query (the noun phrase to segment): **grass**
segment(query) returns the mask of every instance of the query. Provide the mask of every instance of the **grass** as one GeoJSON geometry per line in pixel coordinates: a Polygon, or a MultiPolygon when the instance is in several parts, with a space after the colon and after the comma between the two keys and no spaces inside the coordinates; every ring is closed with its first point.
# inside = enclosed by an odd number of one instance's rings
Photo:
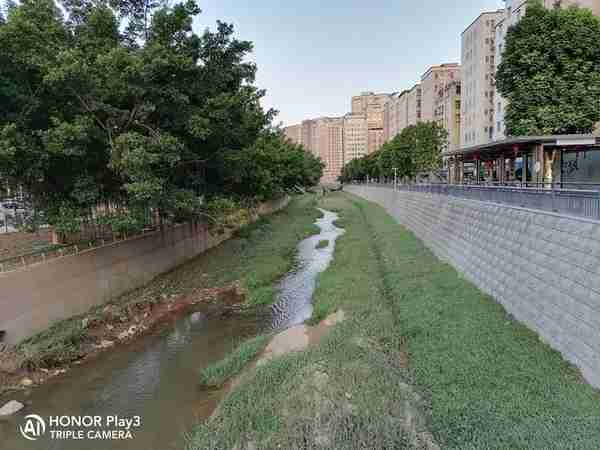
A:
{"type": "Polygon", "coordinates": [[[313,323],[342,307],[348,319],[334,327],[322,342],[302,353],[290,354],[259,367],[251,380],[236,388],[222,403],[218,417],[198,425],[188,437],[187,450],[211,448],[416,448],[431,435],[443,449],[597,449],[600,441],[600,394],[582,381],[578,372],[522,325],[511,320],[502,307],[459,276],[450,266],[439,261],[423,244],[376,205],[343,193],[334,193],[322,199],[321,208],[339,211],[346,233],[337,240],[334,262],[319,278],[315,295],[313,323]]]}
{"type": "Polygon", "coordinates": [[[267,345],[271,336],[269,335],[261,335],[243,342],[230,354],[224,359],[203,369],[201,373],[201,384],[205,386],[214,387],[219,387],[232,378],[241,372],[244,367],[258,356],[267,345]]]}
{"type": "Polygon", "coordinates": [[[50,368],[79,359],[82,355],[81,345],[85,337],[85,330],[82,325],[81,319],[77,318],[69,319],[57,323],[50,328],[20,343],[17,349],[19,356],[20,366],[29,369],[34,370],[38,368],[50,368]]]}
{"type": "MultiPolygon", "coordinates": [[[[111,302],[112,314],[127,319],[131,309],[138,305],[160,302],[169,297],[191,294],[196,289],[224,286],[240,280],[248,292],[247,304],[251,306],[271,304],[275,297],[274,282],[290,270],[295,262],[296,247],[299,241],[319,231],[314,222],[321,214],[315,207],[316,201],[313,195],[296,196],[287,208],[239,229],[236,237],[227,241],[172,271],[158,277],[144,287],[133,291],[111,302]]],[[[87,334],[81,323],[84,317],[102,321],[104,304],[93,308],[86,314],[59,322],[50,328],[20,343],[16,350],[21,361],[21,366],[32,369],[59,366],[79,359],[83,353],[87,334]]]]}
{"type": "Polygon", "coordinates": [[[319,249],[326,248],[329,244],[329,240],[321,240],[317,243],[316,248],[319,249]]]}

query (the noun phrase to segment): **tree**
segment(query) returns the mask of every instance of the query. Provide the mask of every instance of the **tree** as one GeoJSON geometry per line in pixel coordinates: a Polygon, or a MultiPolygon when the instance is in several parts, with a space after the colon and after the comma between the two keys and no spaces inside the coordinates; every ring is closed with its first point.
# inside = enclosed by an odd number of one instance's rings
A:
{"type": "Polygon", "coordinates": [[[351,161],[344,166],[340,179],[343,183],[355,180],[362,180],[366,177],[373,178],[383,177],[388,179],[394,176],[394,167],[398,178],[414,178],[418,172],[427,172],[440,169],[442,160],[441,152],[447,141],[447,131],[434,122],[427,122],[409,126],[391,140],[386,143],[376,152],[351,161]]]}
{"type": "Polygon", "coordinates": [[[34,197],[38,208],[44,211],[53,223],[86,213],[100,203],[117,204],[125,212],[154,209],[164,218],[186,221],[197,216],[203,199],[210,196],[239,195],[242,189],[232,190],[232,161],[239,155],[247,155],[264,148],[280,150],[278,165],[266,164],[260,173],[282,185],[261,190],[263,194],[317,181],[304,172],[291,176],[291,167],[281,165],[308,164],[319,175],[319,165],[293,147],[284,145],[267,132],[276,111],[264,111],[259,103],[265,92],[254,86],[256,66],[245,60],[252,48],[251,42],[235,39],[232,25],[218,22],[215,30],[198,35],[192,31],[192,20],[201,12],[196,3],[190,0],[170,5],[165,1],[133,0],[65,0],[60,10],[52,0],[24,0],[11,11],[5,24],[0,27],[0,149],[0,176],[15,178],[34,197]],[[290,177],[269,172],[272,168],[290,177]]]}
{"type": "Polygon", "coordinates": [[[249,197],[253,196],[263,201],[285,192],[287,188],[314,186],[319,182],[325,166],[321,159],[308,152],[301,146],[289,142],[280,130],[265,130],[257,140],[255,144],[239,152],[230,152],[223,155],[225,159],[223,165],[227,174],[225,180],[231,191],[242,197],[249,197]]]}
{"type": "Polygon", "coordinates": [[[496,80],[499,91],[509,102],[505,117],[507,134],[516,136],[531,135],[590,133],[600,118],[600,22],[600,18],[594,16],[590,10],[575,7],[547,9],[537,0],[529,3],[526,14],[519,23],[508,29],[502,62],[498,68],[496,80]]]}

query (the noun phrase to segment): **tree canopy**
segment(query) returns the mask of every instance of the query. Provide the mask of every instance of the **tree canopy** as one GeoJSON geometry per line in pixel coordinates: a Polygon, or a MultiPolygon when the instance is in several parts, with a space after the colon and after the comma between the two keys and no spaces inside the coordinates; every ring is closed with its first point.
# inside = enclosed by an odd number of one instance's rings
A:
{"type": "Polygon", "coordinates": [[[447,131],[434,122],[426,122],[409,126],[391,140],[387,142],[376,152],[350,161],[344,166],[340,179],[343,183],[355,180],[362,180],[366,177],[373,178],[390,178],[394,176],[394,168],[399,179],[406,178],[413,179],[418,173],[436,170],[441,167],[442,157],[442,151],[447,141],[447,131]]]}
{"type": "Polygon", "coordinates": [[[502,60],[497,72],[496,79],[498,90],[509,102],[505,117],[507,134],[516,136],[527,135],[590,133],[600,118],[600,18],[593,15],[590,10],[576,7],[546,9],[539,0],[528,2],[526,14],[519,23],[509,28],[502,60]]]}
{"type": "Polygon", "coordinates": [[[254,85],[257,67],[247,60],[253,44],[234,37],[234,26],[217,21],[216,30],[197,35],[192,28],[192,20],[201,12],[194,0],[171,4],[165,0],[65,0],[58,5],[52,0],[21,0],[18,5],[11,5],[0,26],[0,178],[9,178],[22,185],[51,220],[61,215],[77,214],[102,202],[155,209],[164,217],[193,217],[203,196],[258,196],[266,198],[295,185],[316,183],[321,176],[322,164],[316,158],[288,142],[271,124],[275,111],[262,109],[260,102],[265,93],[254,85]],[[263,156],[257,161],[251,157],[256,154],[263,156]]]}

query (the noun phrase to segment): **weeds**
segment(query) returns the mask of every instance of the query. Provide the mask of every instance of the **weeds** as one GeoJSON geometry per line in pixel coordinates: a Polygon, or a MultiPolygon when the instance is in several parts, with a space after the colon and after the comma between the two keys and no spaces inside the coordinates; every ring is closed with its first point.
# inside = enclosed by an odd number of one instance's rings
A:
{"type": "Polygon", "coordinates": [[[207,367],[202,371],[200,379],[202,385],[213,387],[217,387],[221,386],[230,379],[240,373],[245,366],[259,355],[269,342],[271,335],[261,335],[244,342],[240,345],[229,355],[224,359],[207,367]]]}

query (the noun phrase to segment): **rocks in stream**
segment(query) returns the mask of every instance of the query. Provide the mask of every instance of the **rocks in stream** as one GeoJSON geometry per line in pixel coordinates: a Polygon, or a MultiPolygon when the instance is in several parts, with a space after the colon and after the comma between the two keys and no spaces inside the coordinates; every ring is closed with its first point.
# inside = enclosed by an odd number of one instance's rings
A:
{"type": "Polygon", "coordinates": [[[9,416],[14,414],[22,409],[25,405],[15,400],[10,401],[0,408],[0,417],[9,416]]]}

